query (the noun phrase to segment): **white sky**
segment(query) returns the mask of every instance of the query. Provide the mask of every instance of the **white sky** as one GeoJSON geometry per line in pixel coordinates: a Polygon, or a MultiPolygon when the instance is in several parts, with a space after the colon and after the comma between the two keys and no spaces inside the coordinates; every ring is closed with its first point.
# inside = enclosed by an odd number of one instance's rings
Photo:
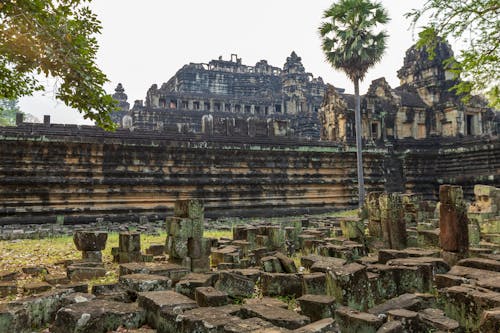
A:
{"type": "MultiPolygon", "coordinates": [[[[265,58],[271,65],[281,67],[293,50],[301,57],[306,70],[316,77],[321,76],[326,82],[353,92],[352,84],[343,73],[334,70],[325,62],[317,29],[320,24],[323,11],[331,5],[331,0],[145,0],[93,0],[91,7],[101,20],[103,29],[98,38],[100,47],[97,62],[110,81],[105,87],[111,94],[118,83],[122,83],[131,106],[136,99],[144,99],[148,88],[155,83],[160,85],[171,77],[185,64],[192,62],[208,62],[222,55],[224,59],[229,59],[232,52],[238,54],[244,64],[252,65],[265,58]]],[[[390,36],[388,48],[382,61],[370,70],[361,86],[361,92],[365,93],[372,80],[384,76],[392,87],[400,85],[395,72],[402,66],[405,52],[415,41],[415,37],[409,29],[410,22],[402,15],[412,9],[421,7],[425,0],[381,0],[382,4],[388,9],[391,21],[386,28],[390,36]]],[[[52,89],[54,82],[48,81],[48,92],[20,100],[21,110],[42,119],[44,114],[50,114],[53,123],[87,123],[80,114],[54,99],[52,89]]]]}

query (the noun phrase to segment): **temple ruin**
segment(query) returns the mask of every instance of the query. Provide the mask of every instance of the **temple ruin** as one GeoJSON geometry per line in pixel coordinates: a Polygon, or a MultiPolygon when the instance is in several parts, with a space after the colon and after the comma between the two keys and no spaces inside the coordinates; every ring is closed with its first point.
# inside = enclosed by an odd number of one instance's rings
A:
{"type": "Polygon", "coordinates": [[[254,123],[256,127],[265,129],[256,131],[253,136],[267,136],[269,131],[275,132],[273,127],[283,127],[285,132],[277,135],[291,135],[310,138],[319,138],[318,111],[323,100],[325,85],[321,77],[315,77],[310,73],[306,72],[300,57],[293,51],[282,68],[272,66],[264,59],[252,66],[244,65],[241,58],[232,53],[230,60],[219,59],[199,64],[191,63],[182,67],[170,80],[160,86],[153,84],[147,92],[145,103],[137,100],[128,114],[123,113],[128,110],[123,102],[123,91],[120,84],[114,96],[121,104],[122,111],[116,114],[122,118],[121,124],[126,127],[134,127],[140,129],[170,130],[185,133],[203,133],[229,135],[247,135],[236,130],[228,132],[229,123],[254,123]]]}
{"type": "MultiPolygon", "coordinates": [[[[487,102],[479,96],[474,96],[466,103],[451,89],[458,81],[442,62],[453,55],[450,45],[441,41],[436,48],[434,58],[430,57],[427,51],[414,46],[407,50],[403,67],[397,72],[401,85],[395,88],[390,87],[384,77],[373,81],[365,95],[361,96],[362,127],[363,131],[362,136],[365,140],[374,141],[400,140],[409,138],[414,139],[423,139],[436,137],[451,138],[470,136],[497,135],[499,130],[498,113],[487,107],[487,102]]],[[[345,141],[355,138],[354,113],[354,95],[344,94],[329,85],[320,113],[320,119],[322,126],[321,139],[333,141],[345,141]]]]}

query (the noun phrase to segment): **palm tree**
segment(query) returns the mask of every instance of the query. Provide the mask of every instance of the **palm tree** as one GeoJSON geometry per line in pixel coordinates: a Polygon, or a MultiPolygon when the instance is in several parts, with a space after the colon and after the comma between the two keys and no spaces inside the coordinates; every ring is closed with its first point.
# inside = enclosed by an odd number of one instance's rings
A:
{"type": "Polygon", "coordinates": [[[354,84],[355,96],[355,123],[357,154],[358,189],[359,207],[363,205],[365,197],[362,155],[360,100],[359,89],[359,82],[363,80],[368,69],[381,60],[385,49],[388,36],[386,32],[382,31],[377,33],[373,31],[377,25],[387,23],[389,19],[388,14],[381,4],[367,0],[341,0],[333,4],[329,9],[325,10],[323,17],[325,21],[321,24],[319,31],[322,38],[322,48],[325,54],[327,62],[331,64],[333,68],[342,70],[354,84]]]}

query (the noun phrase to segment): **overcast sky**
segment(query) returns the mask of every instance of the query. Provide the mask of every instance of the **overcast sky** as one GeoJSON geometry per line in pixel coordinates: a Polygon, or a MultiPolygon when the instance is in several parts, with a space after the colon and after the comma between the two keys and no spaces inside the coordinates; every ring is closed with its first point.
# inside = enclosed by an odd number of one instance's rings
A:
{"type": "MultiPolygon", "coordinates": [[[[264,58],[272,65],[282,67],[290,53],[294,50],[301,57],[306,70],[316,77],[320,76],[327,82],[352,92],[352,84],[343,73],[332,69],[325,61],[320,45],[320,40],[317,30],[320,24],[323,11],[331,5],[332,0],[161,0],[94,0],[90,6],[102,22],[102,34],[98,36],[100,48],[97,59],[98,64],[110,81],[105,87],[111,94],[119,81],[123,84],[130,104],[139,99],[144,99],[148,88],[155,83],[160,85],[174,75],[183,65],[191,62],[206,63],[221,56],[228,60],[233,52],[240,56],[244,64],[252,65],[264,58]]],[[[415,35],[409,30],[410,22],[402,15],[412,9],[421,7],[425,0],[381,0],[389,12],[391,21],[386,28],[390,36],[387,50],[381,63],[370,69],[361,87],[361,93],[365,92],[372,80],[384,76],[392,87],[400,85],[395,72],[402,66],[405,52],[415,41],[415,35]]],[[[21,99],[20,104],[22,110],[42,119],[44,114],[50,114],[54,123],[87,123],[78,112],[70,109],[54,99],[53,81],[47,81],[48,91],[44,94],[21,99]]]]}

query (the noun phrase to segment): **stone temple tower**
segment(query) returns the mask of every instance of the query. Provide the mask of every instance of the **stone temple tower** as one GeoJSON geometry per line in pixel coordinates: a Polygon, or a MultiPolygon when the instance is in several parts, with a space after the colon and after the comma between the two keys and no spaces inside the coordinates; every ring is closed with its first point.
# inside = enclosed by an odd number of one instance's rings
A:
{"type": "Polygon", "coordinates": [[[130,104],[127,102],[128,96],[124,93],[125,90],[120,82],[115,89],[115,93],[111,96],[118,101],[118,104],[119,110],[112,113],[111,117],[113,121],[114,122],[121,125],[122,121],[122,119],[128,112],[130,108],[130,104]]]}

